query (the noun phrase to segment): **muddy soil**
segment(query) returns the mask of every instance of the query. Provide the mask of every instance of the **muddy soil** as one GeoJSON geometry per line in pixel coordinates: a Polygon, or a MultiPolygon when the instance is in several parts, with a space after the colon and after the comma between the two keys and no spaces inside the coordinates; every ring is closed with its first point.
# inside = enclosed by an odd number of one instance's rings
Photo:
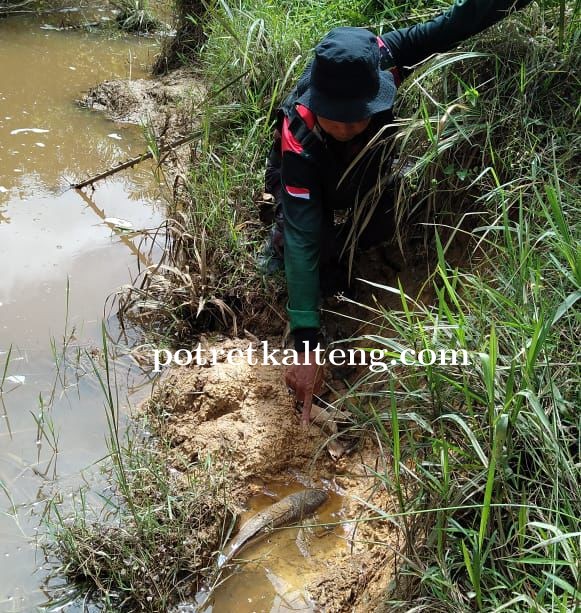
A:
{"type": "MultiPolygon", "coordinates": [[[[334,463],[325,447],[327,437],[315,426],[303,427],[284,383],[282,366],[251,365],[242,359],[237,363],[221,361],[213,365],[181,367],[167,370],[152,397],[144,406],[158,435],[170,445],[169,462],[179,471],[189,462],[206,459],[208,455],[231,475],[236,502],[242,506],[252,496],[271,483],[293,480],[308,486],[323,486],[344,496],[343,517],[354,520],[375,515],[363,500],[386,512],[396,511],[396,501],[391,493],[378,488],[372,470],[392,470],[382,464],[372,440],[364,435],[355,451],[334,463]]],[[[347,547],[336,551],[322,565],[319,575],[306,586],[307,592],[324,612],[372,611],[392,578],[393,554],[401,547],[399,530],[387,521],[364,521],[351,524],[347,547]]],[[[224,353],[232,349],[246,351],[251,341],[223,338],[212,342],[211,347],[224,353]]]]}
{"type": "Polygon", "coordinates": [[[183,68],[172,72],[158,79],[140,79],[128,80],[122,79],[106,81],[92,88],[78,101],[81,106],[104,112],[113,121],[146,125],[150,122],[156,128],[168,127],[170,134],[184,135],[192,126],[192,112],[195,105],[204,95],[203,87],[190,70],[183,68]]]}
{"type": "MultiPolygon", "coordinates": [[[[103,112],[108,117],[116,122],[136,124],[146,126],[150,134],[154,136],[159,146],[167,145],[178,139],[191,133],[194,123],[196,105],[203,99],[206,91],[190,69],[182,68],[156,79],[140,79],[126,80],[122,79],[106,81],[90,89],[78,102],[80,106],[103,112]]],[[[185,144],[172,151],[171,155],[165,156],[165,168],[170,177],[186,169],[191,156],[191,144],[185,144]]]]}

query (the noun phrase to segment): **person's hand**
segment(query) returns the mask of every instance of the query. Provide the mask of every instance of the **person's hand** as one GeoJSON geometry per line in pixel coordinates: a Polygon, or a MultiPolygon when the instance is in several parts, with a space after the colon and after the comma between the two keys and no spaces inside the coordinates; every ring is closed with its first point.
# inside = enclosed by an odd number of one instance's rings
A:
{"type": "Polygon", "coordinates": [[[296,400],[302,404],[302,413],[301,420],[303,424],[308,425],[310,421],[310,417],[313,395],[321,392],[323,384],[323,368],[316,363],[316,351],[298,353],[298,364],[289,366],[285,374],[285,379],[287,386],[295,392],[296,400]]]}

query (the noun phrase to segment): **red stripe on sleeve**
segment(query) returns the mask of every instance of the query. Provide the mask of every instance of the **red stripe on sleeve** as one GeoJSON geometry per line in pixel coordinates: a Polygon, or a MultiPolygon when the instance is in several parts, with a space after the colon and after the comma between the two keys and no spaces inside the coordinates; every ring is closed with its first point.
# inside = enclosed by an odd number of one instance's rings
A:
{"type": "Polygon", "coordinates": [[[305,123],[308,129],[311,130],[314,128],[316,120],[315,114],[309,109],[303,105],[297,103],[297,111],[305,123]]]}
{"type": "Polygon", "coordinates": [[[289,121],[286,116],[283,121],[282,131],[281,146],[282,153],[288,151],[299,154],[304,150],[301,144],[294,136],[291,132],[289,128],[289,121]]]}

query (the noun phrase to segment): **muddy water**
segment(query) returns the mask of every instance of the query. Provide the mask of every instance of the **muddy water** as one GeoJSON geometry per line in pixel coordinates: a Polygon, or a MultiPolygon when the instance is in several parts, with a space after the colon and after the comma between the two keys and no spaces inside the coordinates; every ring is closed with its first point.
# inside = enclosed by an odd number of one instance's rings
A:
{"type": "MultiPolygon", "coordinates": [[[[111,336],[117,336],[116,319],[104,312],[105,298],[137,273],[137,258],[148,259],[139,252],[140,230],[157,226],[163,220],[163,209],[154,192],[150,168],[140,168],[97,185],[95,192],[84,195],[66,188],[70,179],[85,177],[144,150],[140,127],[116,125],[100,115],[73,104],[83,91],[105,79],[142,77],[155,49],[152,42],[129,37],[112,39],[104,34],[55,30],[55,19],[13,17],[0,20],[0,383],[10,349],[11,353],[0,401],[0,611],[34,611],[43,600],[44,560],[34,541],[45,500],[59,491],[70,491],[81,479],[81,471],[106,455],[106,423],[102,395],[91,373],[91,364],[84,350],[96,352],[101,345],[101,322],[105,316],[111,336]],[[40,435],[34,415],[43,422],[47,437],[40,435]],[[119,223],[135,232],[120,231],[119,223]]],[[[119,382],[122,401],[142,385],[142,381],[130,368],[121,366],[119,382]]]]}
{"type": "MultiPolygon", "coordinates": [[[[316,610],[305,589],[306,585],[318,575],[331,556],[347,546],[348,524],[343,525],[342,498],[330,490],[328,500],[313,517],[303,520],[303,527],[275,530],[267,538],[244,550],[240,556],[246,561],[218,587],[211,600],[203,610],[204,613],[234,612],[239,613],[284,613],[294,611],[310,612],[316,610]],[[329,524],[325,528],[319,524],[329,524]]],[[[305,488],[299,482],[284,484],[271,484],[260,494],[250,499],[248,512],[240,518],[240,525],[257,512],[268,507],[285,496],[305,488]]]]}

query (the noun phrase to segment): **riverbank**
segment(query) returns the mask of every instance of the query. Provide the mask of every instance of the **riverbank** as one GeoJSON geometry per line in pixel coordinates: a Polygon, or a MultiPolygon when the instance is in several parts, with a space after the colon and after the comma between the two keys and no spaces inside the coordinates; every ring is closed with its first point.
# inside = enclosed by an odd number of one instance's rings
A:
{"type": "MultiPolygon", "coordinates": [[[[368,610],[369,601],[386,588],[393,575],[393,557],[402,536],[395,523],[380,519],[373,521],[373,507],[378,507],[387,513],[396,511],[397,499],[383,488],[377,486],[374,472],[391,473],[393,469],[388,458],[381,458],[372,437],[358,432],[356,449],[336,460],[327,448],[328,436],[317,426],[303,427],[283,380],[283,368],[275,366],[253,367],[246,362],[230,363],[224,361],[215,365],[170,369],[163,377],[152,398],[144,407],[154,430],[169,448],[168,461],[178,471],[186,465],[194,466],[210,457],[215,470],[230,480],[230,492],[238,508],[245,508],[253,496],[274,490],[277,485],[294,484],[294,488],[321,487],[340,497],[335,517],[320,518],[317,523],[330,521],[329,530],[342,536],[339,543],[314,552],[303,553],[301,574],[286,576],[286,581],[298,587],[304,598],[327,611],[368,610]],[[377,548],[369,547],[374,542],[383,544],[377,548]]],[[[250,340],[214,339],[210,347],[224,352],[235,349],[246,351],[250,340]]],[[[283,553],[287,564],[300,555],[293,543],[283,553]]],[[[267,556],[263,563],[269,568],[272,547],[265,547],[255,555],[267,556]]],[[[241,601],[258,596],[255,589],[248,589],[248,594],[240,594],[241,601]]],[[[327,536],[321,535],[317,538],[324,547],[327,536]]],[[[227,582],[222,590],[229,593],[227,582]]]]}
{"type": "MultiPolygon", "coordinates": [[[[210,468],[229,483],[215,515],[226,524],[250,497],[281,478],[328,487],[344,497],[340,524],[359,526],[347,539],[354,549],[328,558],[329,565],[302,588],[325,611],[425,609],[482,609],[549,610],[558,601],[566,612],[578,603],[578,539],[576,535],[579,417],[574,408],[578,327],[573,308],[580,295],[578,193],[575,151],[575,37],[567,38],[564,26],[534,5],[466,45],[470,51],[436,58],[401,89],[399,134],[397,211],[403,227],[411,208],[420,207],[423,217],[409,236],[358,259],[354,274],[376,284],[360,283],[357,301],[336,299],[326,304],[325,325],[328,341],[357,336],[351,343],[368,348],[381,345],[394,358],[401,347],[431,350],[464,349],[471,357],[470,367],[416,364],[379,374],[361,370],[331,373],[327,399],[351,413],[350,433],[360,441],[354,453],[332,462],[320,431],[301,429],[277,369],[222,365],[169,370],[144,411],[162,453],[157,470],[161,478],[171,466],[196,491],[191,475],[210,468]]],[[[333,25],[368,25],[379,16],[365,3],[325,10],[325,6],[275,8],[250,1],[243,9],[221,9],[206,23],[206,44],[194,63],[212,99],[194,118],[199,131],[193,165],[180,175],[181,194],[175,206],[164,270],[153,266],[142,284],[131,292],[121,312],[146,325],[154,345],[190,346],[204,334],[210,344],[233,346],[250,341],[217,338],[215,334],[280,339],[284,332],[284,282],[280,277],[260,278],[254,261],[266,234],[258,219],[268,204],[262,196],[263,163],[271,139],[270,114],[306,61],[308,48],[333,25]]],[[[227,530],[213,539],[202,568],[189,569],[188,581],[199,586],[226,538],[227,530]]],[[[420,20],[410,7],[386,7],[381,19],[420,20]]],[[[171,504],[162,535],[188,534],[187,524],[172,521],[171,504]]],[[[141,592],[140,606],[154,610],[160,594],[141,592]]],[[[176,596],[168,582],[164,603],[176,596]]],[[[570,19],[569,4],[563,3],[563,16],[570,19]]],[[[164,502],[178,496],[170,487],[164,502]]]]}

